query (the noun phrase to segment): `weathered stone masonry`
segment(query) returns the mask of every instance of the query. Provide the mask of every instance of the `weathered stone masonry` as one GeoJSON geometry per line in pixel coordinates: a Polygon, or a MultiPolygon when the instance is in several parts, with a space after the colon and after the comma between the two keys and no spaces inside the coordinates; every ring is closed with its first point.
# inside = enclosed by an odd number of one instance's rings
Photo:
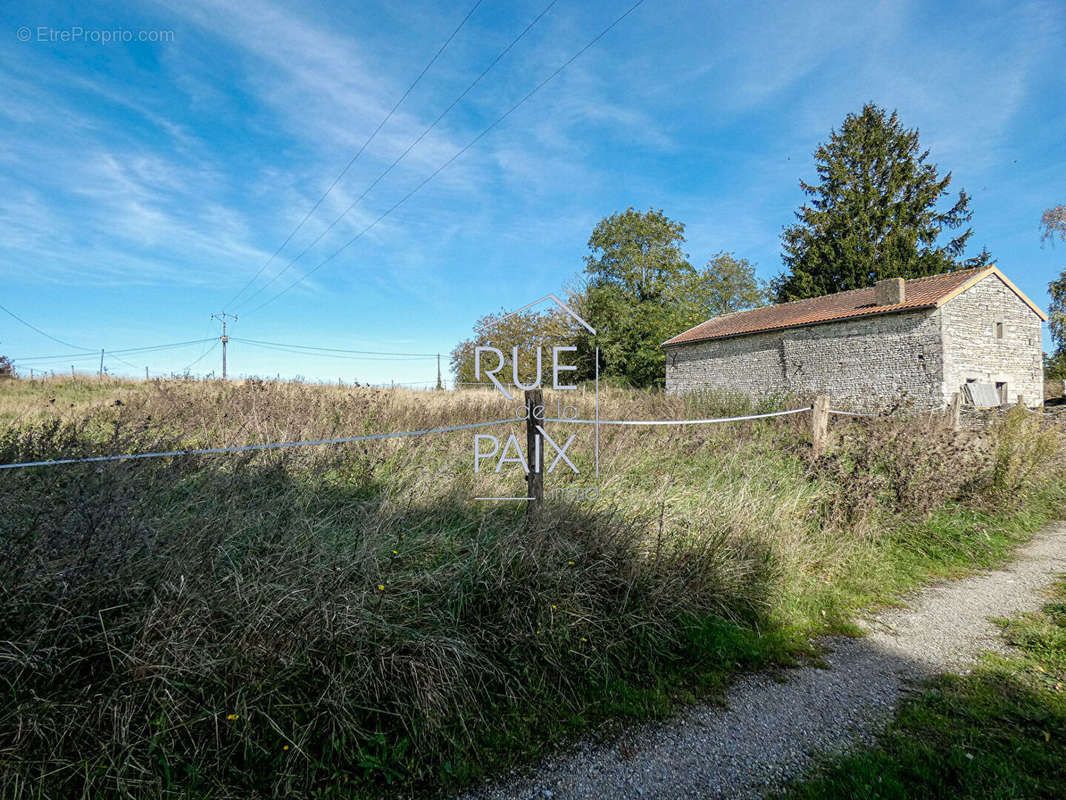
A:
{"type": "Polygon", "coordinates": [[[859,409],[877,409],[894,402],[903,396],[918,409],[942,406],[968,380],[1003,384],[1003,398],[1014,402],[1020,393],[1028,406],[1042,405],[1041,318],[993,273],[938,307],[903,311],[675,345],[665,347],[667,392],[680,393],[706,387],[758,394],[776,392],[827,393],[837,402],[859,409]]]}
{"type": "Polygon", "coordinates": [[[1003,399],[1013,403],[1021,393],[1027,406],[1040,406],[1043,401],[1042,322],[1007,286],[993,276],[989,276],[948,302],[940,309],[944,358],[944,383],[947,394],[970,380],[984,383],[1003,384],[1003,399]]]}

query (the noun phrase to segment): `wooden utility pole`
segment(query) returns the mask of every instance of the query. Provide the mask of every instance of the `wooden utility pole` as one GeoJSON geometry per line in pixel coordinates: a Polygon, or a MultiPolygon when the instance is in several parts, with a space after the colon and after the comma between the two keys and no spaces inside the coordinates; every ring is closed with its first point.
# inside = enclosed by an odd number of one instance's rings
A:
{"type": "Polygon", "coordinates": [[[229,339],[226,332],[227,322],[227,318],[237,321],[238,317],[224,312],[220,312],[217,314],[212,314],[211,318],[220,321],[222,326],[222,334],[220,338],[222,345],[222,379],[226,381],[227,375],[227,346],[229,339]]]}
{"type": "Polygon", "coordinates": [[[436,389],[439,390],[443,389],[441,381],[441,372],[440,355],[438,352],[437,357],[437,380],[436,389]]]}
{"type": "Polygon", "coordinates": [[[525,390],[527,446],[527,461],[528,465],[527,482],[527,515],[533,515],[543,503],[544,491],[542,464],[541,441],[537,428],[545,416],[543,405],[543,394],[541,389],[525,390]]]}
{"type": "Polygon", "coordinates": [[[99,377],[103,377],[104,361],[104,349],[101,349],[100,358],[99,374],[98,372],[99,377]]]}
{"type": "Polygon", "coordinates": [[[819,457],[825,449],[828,431],[828,421],[830,405],[830,398],[826,395],[819,395],[812,406],[812,445],[814,454],[819,457]]]}
{"type": "Polygon", "coordinates": [[[145,380],[148,381],[149,379],[149,371],[148,366],[145,366],[145,380]]]}

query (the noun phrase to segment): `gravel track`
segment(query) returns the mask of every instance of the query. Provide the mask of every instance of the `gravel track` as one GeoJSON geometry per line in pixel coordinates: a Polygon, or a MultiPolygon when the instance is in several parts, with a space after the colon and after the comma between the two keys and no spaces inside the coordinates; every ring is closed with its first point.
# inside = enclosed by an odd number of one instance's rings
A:
{"type": "Polygon", "coordinates": [[[528,773],[463,795],[463,800],[573,800],[588,798],[761,798],[768,789],[799,776],[817,758],[871,741],[915,681],[939,673],[964,669],[979,652],[1004,648],[996,627],[988,620],[1039,608],[1044,601],[1043,591],[1058,574],[1066,573],[1066,523],[1056,523],[1044,529],[1017,552],[1014,562],[1002,569],[928,587],[915,595],[907,607],[882,611],[861,623],[868,632],[864,638],[831,637],[823,640],[825,667],[806,667],[787,671],[784,681],[760,673],[738,680],[727,693],[725,707],[710,705],[695,706],[669,722],[636,727],[614,744],[587,742],[544,762],[528,773]]]}

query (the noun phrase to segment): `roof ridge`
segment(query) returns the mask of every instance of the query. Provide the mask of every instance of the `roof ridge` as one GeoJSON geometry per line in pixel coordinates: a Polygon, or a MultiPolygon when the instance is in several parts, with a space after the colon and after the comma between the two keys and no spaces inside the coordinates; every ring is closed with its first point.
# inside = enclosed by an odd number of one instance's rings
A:
{"type": "MultiPolygon", "coordinates": [[[[874,286],[865,286],[816,296],[777,303],[772,303],[762,306],[733,313],[745,313],[763,308],[780,307],[802,302],[838,296],[850,293],[869,290],[875,288],[876,282],[874,286]]],[[[906,282],[924,281],[967,272],[975,272],[995,267],[994,263],[982,266],[948,271],[931,275],[902,279],[906,282]]]]}
{"type": "Polygon", "coordinates": [[[949,276],[960,275],[966,273],[975,273],[994,268],[996,264],[992,263],[981,266],[978,266],[949,271],[935,274],[904,279],[908,282],[915,281],[922,281],[949,276]]]}

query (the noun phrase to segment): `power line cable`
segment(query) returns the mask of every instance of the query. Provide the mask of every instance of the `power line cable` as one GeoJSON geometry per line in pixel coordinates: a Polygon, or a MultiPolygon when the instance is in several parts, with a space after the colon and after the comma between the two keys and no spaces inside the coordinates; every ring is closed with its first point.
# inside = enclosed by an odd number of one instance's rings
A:
{"type": "Polygon", "coordinates": [[[205,342],[209,342],[199,356],[201,358],[205,356],[211,350],[213,346],[210,342],[218,343],[218,337],[213,334],[214,319],[212,316],[208,324],[208,336],[204,340],[205,342]]]}
{"type": "Polygon", "coordinates": [[[310,270],[250,312],[255,313],[278,299],[329,262],[372,229],[419,191],[442,171],[449,166],[536,94],[542,88],[562,72],[641,5],[645,0],[638,0],[583,47],[475,137],[401,198],[355,236],[320,262],[310,270]]]}
{"type": "Polygon", "coordinates": [[[87,351],[90,349],[75,345],[53,336],[28,322],[8,309],[0,305],[0,309],[13,318],[25,326],[45,337],[53,341],[76,350],[87,351]]]}
{"type": "Polygon", "coordinates": [[[12,363],[22,363],[30,361],[35,362],[43,361],[64,360],[68,359],[73,360],[83,360],[97,358],[99,357],[99,350],[95,351],[87,351],[83,353],[50,356],[32,357],[11,358],[12,363]]]}
{"type": "Polygon", "coordinates": [[[427,356],[383,356],[361,355],[350,355],[337,353],[319,352],[310,352],[303,350],[291,349],[285,346],[268,345],[231,337],[231,341],[235,341],[270,350],[306,356],[314,356],[335,358],[360,361],[382,361],[403,362],[426,361],[435,359],[437,355],[427,356]]]}
{"type": "MultiPolygon", "coordinates": [[[[110,350],[105,349],[105,354],[111,356],[119,354],[126,355],[137,353],[149,353],[178,348],[211,341],[217,341],[217,336],[203,339],[133,348],[110,350]]],[[[87,351],[83,353],[50,355],[12,358],[12,360],[21,362],[28,361],[59,360],[73,358],[90,358],[98,355],[100,351],[87,351]]]]}
{"type": "Polygon", "coordinates": [[[484,0],[476,0],[471,9],[441,46],[374,130],[321,196],[277,249],[248,282],[225,306],[230,307],[261,275],[315,212],[337,184],[354,164],[437,60],[481,4],[484,0]]]}
{"type": "Polygon", "coordinates": [[[365,355],[400,356],[436,357],[437,353],[409,353],[382,351],[369,351],[321,347],[247,339],[235,337],[231,337],[231,340],[264,345],[269,345],[309,350],[318,350],[341,353],[365,355]]]}
{"type": "Polygon", "coordinates": [[[123,359],[108,353],[105,350],[105,359],[110,358],[116,360],[125,365],[138,370],[141,368],[123,359]]]}
{"type": "Polygon", "coordinates": [[[309,251],[315,246],[345,217],[441,122],[480,82],[556,4],[559,0],[552,0],[494,59],[436,118],[363,191],[356,199],[335,218],[308,244],[277,273],[244,300],[241,305],[246,305],[289,270],[309,251]]]}
{"type": "Polygon", "coordinates": [[[220,342],[216,340],[215,344],[206,350],[196,359],[181,370],[181,373],[186,373],[194,366],[215,350],[218,346],[220,342]]]}
{"type": "Polygon", "coordinates": [[[155,345],[141,347],[112,350],[105,350],[105,352],[113,354],[117,353],[126,354],[171,349],[198,344],[217,339],[217,337],[206,337],[201,339],[155,345]]]}

